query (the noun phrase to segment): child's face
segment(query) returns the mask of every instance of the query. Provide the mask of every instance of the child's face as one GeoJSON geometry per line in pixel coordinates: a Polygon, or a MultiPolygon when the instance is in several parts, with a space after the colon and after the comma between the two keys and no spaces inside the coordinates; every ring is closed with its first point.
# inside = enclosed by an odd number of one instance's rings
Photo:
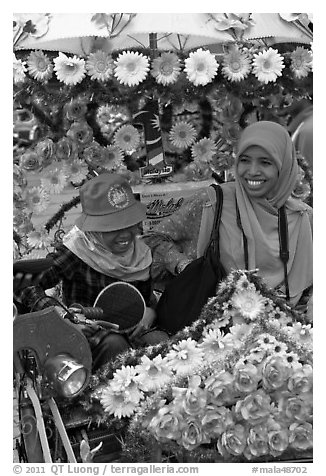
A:
{"type": "Polygon", "coordinates": [[[102,232],[101,234],[103,245],[110,251],[114,254],[118,255],[126,253],[130,248],[133,245],[136,235],[139,234],[139,223],[128,228],[123,229],[109,232],[102,232]]]}

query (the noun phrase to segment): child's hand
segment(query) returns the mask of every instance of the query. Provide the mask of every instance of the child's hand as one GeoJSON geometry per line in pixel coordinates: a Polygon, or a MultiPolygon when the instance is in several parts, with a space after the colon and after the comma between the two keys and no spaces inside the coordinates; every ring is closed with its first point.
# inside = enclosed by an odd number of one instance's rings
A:
{"type": "Polygon", "coordinates": [[[136,337],[145,331],[149,330],[151,328],[154,321],[156,317],[156,313],[153,308],[146,307],[146,309],[143,317],[135,329],[130,336],[131,340],[132,339],[136,337]]]}

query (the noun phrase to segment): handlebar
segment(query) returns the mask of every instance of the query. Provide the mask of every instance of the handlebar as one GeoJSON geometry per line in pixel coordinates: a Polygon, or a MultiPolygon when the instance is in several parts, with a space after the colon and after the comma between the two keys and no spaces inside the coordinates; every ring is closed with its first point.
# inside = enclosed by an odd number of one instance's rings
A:
{"type": "Polygon", "coordinates": [[[79,324],[88,324],[93,326],[98,325],[107,329],[110,329],[118,331],[119,329],[119,325],[102,319],[104,312],[102,308],[98,307],[85,307],[79,304],[72,304],[69,310],[73,315],[73,319],[74,323],[79,324]]]}

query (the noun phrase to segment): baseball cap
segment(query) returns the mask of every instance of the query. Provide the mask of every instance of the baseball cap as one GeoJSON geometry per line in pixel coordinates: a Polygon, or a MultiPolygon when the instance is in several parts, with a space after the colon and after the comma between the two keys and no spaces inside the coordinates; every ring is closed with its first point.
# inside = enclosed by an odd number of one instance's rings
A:
{"type": "Polygon", "coordinates": [[[105,172],[90,180],[83,184],[80,189],[80,195],[82,212],[75,222],[76,226],[83,231],[113,231],[126,228],[141,222],[146,218],[146,206],[137,200],[134,196],[131,187],[125,178],[120,175],[105,172]]]}

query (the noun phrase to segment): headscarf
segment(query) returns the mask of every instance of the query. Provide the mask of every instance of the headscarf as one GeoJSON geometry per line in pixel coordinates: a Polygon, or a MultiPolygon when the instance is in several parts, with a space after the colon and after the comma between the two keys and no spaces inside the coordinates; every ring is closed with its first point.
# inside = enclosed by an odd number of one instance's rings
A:
{"type": "Polygon", "coordinates": [[[287,264],[289,287],[291,302],[296,303],[299,299],[303,290],[312,284],[312,231],[308,212],[309,206],[300,201],[291,197],[296,181],[298,173],[298,167],[292,142],[287,130],[277,123],[266,121],[262,121],[250,125],[243,132],[239,141],[235,164],[235,183],[227,183],[223,185],[224,199],[224,204],[221,221],[220,236],[220,246],[221,260],[227,270],[234,268],[241,269],[245,268],[242,236],[236,220],[235,197],[238,204],[242,226],[248,242],[249,269],[259,269],[259,273],[271,288],[280,287],[284,281],[284,267],[279,255],[278,209],[285,204],[288,223],[288,236],[289,260],[287,264]],[[237,166],[240,155],[251,146],[260,146],[271,156],[278,170],[279,175],[274,195],[268,199],[260,197],[255,199],[247,194],[238,177],[237,166]]]}
{"type": "Polygon", "coordinates": [[[67,248],[88,265],[95,270],[105,275],[129,282],[136,281],[146,281],[149,277],[149,273],[152,257],[150,249],[139,236],[136,236],[133,245],[123,255],[117,255],[108,250],[104,245],[100,232],[83,232],[75,225],[67,235],[63,238],[63,243],[67,248]]]}

